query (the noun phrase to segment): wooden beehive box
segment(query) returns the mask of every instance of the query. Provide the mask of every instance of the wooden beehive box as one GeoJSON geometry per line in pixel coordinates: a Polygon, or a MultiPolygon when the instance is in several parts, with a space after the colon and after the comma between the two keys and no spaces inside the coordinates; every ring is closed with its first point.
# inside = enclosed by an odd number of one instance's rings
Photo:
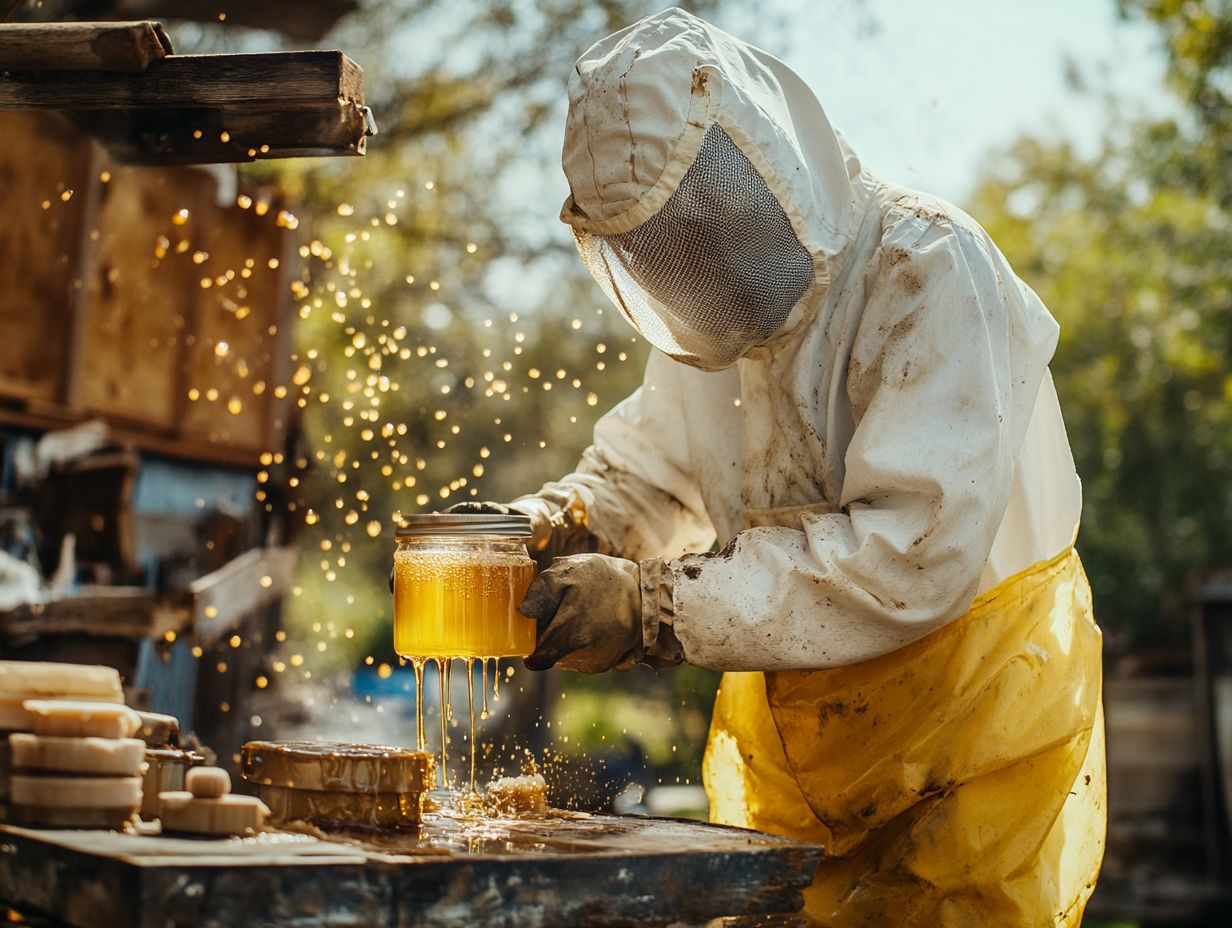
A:
{"type": "Polygon", "coordinates": [[[219,203],[219,178],[209,171],[186,168],[137,168],[116,164],[83,133],[51,114],[0,112],[0,132],[13,141],[0,148],[0,189],[4,189],[9,218],[0,227],[0,261],[7,283],[0,290],[0,423],[41,429],[59,427],[99,415],[108,421],[116,438],[147,450],[218,463],[253,465],[261,452],[278,446],[286,423],[286,399],[277,395],[286,375],[285,328],[290,307],[289,277],[295,257],[289,219],[274,195],[255,191],[219,203]]]}

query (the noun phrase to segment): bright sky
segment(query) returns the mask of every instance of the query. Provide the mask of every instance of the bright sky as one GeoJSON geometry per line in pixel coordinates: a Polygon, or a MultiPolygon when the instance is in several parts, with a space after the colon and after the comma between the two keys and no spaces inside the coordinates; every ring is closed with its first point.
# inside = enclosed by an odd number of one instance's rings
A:
{"type": "Polygon", "coordinates": [[[1106,94],[1110,91],[1124,108],[1160,112],[1168,106],[1158,32],[1147,23],[1119,20],[1112,0],[929,0],[763,0],[755,17],[738,3],[715,23],[778,54],[811,85],[833,122],[844,131],[866,165],[887,179],[961,202],[970,190],[975,174],[988,157],[1023,133],[1068,138],[1089,152],[1100,137],[1109,112],[1106,94]],[[1065,81],[1067,60],[1074,62],[1089,91],[1077,94],[1065,81]],[[806,10],[797,20],[783,11],[806,10]]]}
{"type": "MultiPolygon", "coordinates": [[[[811,85],[834,124],[842,129],[865,165],[887,180],[925,191],[964,205],[983,166],[995,164],[998,153],[1023,134],[1068,140],[1093,154],[1110,117],[1110,96],[1124,113],[1160,113],[1173,104],[1164,86],[1164,61],[1156,30],[1144,23],[1118,19],[1113,0],[931,0],[922,3],[903,0],[730,0],[713,18],[719,26],[778,55],[811,85]],[[1074,63],[1087,90],[1078,93],[1066,83],[1067,61],[1074,63]]],[[[528,144],[527,161],[502,193],[514,214],[527,218],[522,232],[530,238],[543,234],[560,243],[568,242],[568,232],[555,218],[568,189],[558,160],[565,105],[563,94],[552,131],[528,144]]],[[[493,262],[491,280],[494,292],[518,293],[532,307],[553,284],[555,276],[513,263],[493,262]]]]}

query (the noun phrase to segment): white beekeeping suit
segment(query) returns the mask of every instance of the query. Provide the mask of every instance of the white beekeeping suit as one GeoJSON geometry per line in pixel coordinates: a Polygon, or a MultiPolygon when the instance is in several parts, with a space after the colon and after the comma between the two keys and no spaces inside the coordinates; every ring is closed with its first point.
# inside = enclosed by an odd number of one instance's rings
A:
{"type": "Polygon", "coordinates": [[[1081,492],[1048,368],[1059,328],[975,220],[943,201],[882,182],[864,170],[808,88],[783,64],[683,11],[667,10],[599,42],[579,59],[571,79],[563,164],[572,192],[562,212],[596,281],[654,348],[641,388],[601,419],[577,471],[512,505],[535,516],[541,556],[598,551],[553,562],[532,585],[522,609],[539,620],[539,646],[527,665],[601,670],[643,655],[726,671],[715,708],[705,772],[713,819],[819,841],[828,851],[806,896],[808,915],[825,925],[1077,925],[1099,869],[1104,827],[1099,635],[1074,542],[1081,492]]]}
{"type": "Polygon", "coordinates": [[[561,216],[574,229],[584,259],[614,301],[655,347],[642,388],[601,419],[583,464],[554,489],[577,488],[593,532],[613,550],[637,560],[707,550],[717,534],[722,555],[672,561],[677,632],[689,662],[722,670],[812,669],[861,660],[898,648],[964,613],[976,593],[1069,545],[1077,527],[1081,493],[1047,364],[1056,343],[1057,324],[974,221],[951,205],[879,181],[863,170],[806,86],[780,62],[679,11],[669,11],[598,43],[578,62],[572,79],[563,163],[573,192],[561,216]],[[773,297],[803,289],[798,300],[780,300],[760,331],[749,331],[746,305],[716,301],[705,270],[737,255],[745,289],[773,297]],[[676,276],[701,275],[699,308],[683,321],[641,288],[632,249],[643,264],[676,266],[676,276]],[[648,218],[707,209],[731,234],[692,242],[663,222],[658,252],[635,252],[648,218]],[[797,249],[742,235],[742,210],[762,207],[768,193],[797,249]],[[705,201],[710,175],[743,185],[705,201]],[[664,353],[701,365],[726,365],[713,372],[672,362],[664,353]],[[807,286],[800,289],[799,255],[809,259],[807,286]]]}

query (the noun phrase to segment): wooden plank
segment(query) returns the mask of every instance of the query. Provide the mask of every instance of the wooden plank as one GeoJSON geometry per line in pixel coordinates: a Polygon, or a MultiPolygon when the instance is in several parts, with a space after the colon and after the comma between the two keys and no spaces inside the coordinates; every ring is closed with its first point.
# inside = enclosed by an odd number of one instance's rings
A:
{"type": "Polygon", "coordinates": [[[234,163],[277,158],[364,155],[366,147],[367,123],[362,105],[346,100],[333,100],[307,103],[227,105],[209,108],[202,107],[116,110],[86,110],[73,113],[74,120],[101,140],[115,158],[129,163],[151,165],[234,163]]]}
{"type": "Polygon", "coordinates": [[[193,582],[187,590],[191,600],[193,641],[204,646],[211,645],[242,620],[259,609],[286,596],[293,585],[299,558],[298,549],[293,547],[253,549],[213,572],[193,582]]]}
{"type": "Polygon", "coordinates": [[[271,191],[257,194],[251,209],[232,207],[225,210],[226,222],[207,222],[198,226],[199,246],[208,257],[197,267],[193,284],[198,294],[199,310],[194,341],[188,346],[182,362],[189,388],[197,398],[183,409],[181,428],[183,435],[205,438],[215,444],[232,444],[272,451],[272,434],[266,431],[267,418],[263,413],[274,400],[277,335],[290,311],[289,291],[280,287],[280,271],[285,239],[290,236],[285,227],[297,221],[281,213],[280,202],[271,191]]]}
{"type": "MultiPolygon", "coordinates": [[[[195,462],[208,462],[211,466],[236,468],[251,471],[255,455],[267,448],[249,448],[212,444],[208,440],[182,437],[174,430],[159,431],[142,422],[118,417],[108,417],[109,434],[117,442],[157,454],[195,462]]],[[[94,414],[79,410],[69,409],[54,403],[40,404],[22,408],[0,405],[0,425],[39,431],[68,427],[96,418],[94,414]]]]}
{"type": "Polygon", "coordinates": [[[87,311],[88,289],[87,283],[98,236],[98,211],[101,187],[101,172],[106,159],[100,147],[91,140],[85,146],[89,152],[85,181],[81,191],[82,207],[77,243],[71,269],[72,288],[69,301],[67,325],[63,336],[66,348],[64,371],[60,387],[60,400],[69,406],[75,406],[79,390],[81,364],[83,353],[84,320],[87,311]]]}
{"type": "Polygon", "coordinates": [[[224,233],[230,226],[215,203],[217,180],[205,171],[158,171],[109,165],[110,180],[102,187],[96,238],[86,278],[86,311],[82,328],[83,353],[79,376],[81,386],[67,407],[145,422],[154,427],[178,431],[177,398],[182,394],[177,377],[189,352],[185,342],[194,336],[192,321],[202,275],[192,256],[203,247],[200,230],[217,224],[224,233]],[[186,211],[187,221],[179,225],[180,210],[186,211]]]}
{"type": "MultiPolygon", "coordinates": [[[[50,914],[71,925],[100,925],[129,926],[133,924],[124,897],[133,898],[139,885],[139,875],[121,861],[5,834],[6,842],[12,837],[11,851],[0,856],[0,897],[13,904],[26,906],[50,914]],[[33,865],[38,871],[27,869],[33,865]]],[[[0,826],[0,832],[8,832],[7,828],[0,826]]]]}
{"type": "Polygon", "coordinates": [[[325,863],[363,864],[367,859],[363,852],[306,835],[285,835],[276,841],[238,842],[203,842],[192,839],[152,834],[125,834],[108,831],[60,832],[25,829],[14,826],[14,830],[19,833],[30,831],[45,843],[73,852],[83,852],[101,856],[119,856],[142,862],[227,866],[239,860],[265,864],[325,863]]]}
{"type": "Polygon", "coordinates": [[[49,430],[103,415],[118,439],[148,450],[217,463],[249,466],[277,441],[274,391],[284,359],[277,355],[290,305],[283,275],[292,234],[278,220],[280,206],[276,199],[264,214],[217,202],[216,177],[202,170],[130,168],[104,160],[92,162],[98,147],[51,114],[2,113],[0,129],[11,129],[11,142],[0,150],[0,187],[8,191],[9,220],[0,226],[0,255],[7,266],[23,268],[0,293],[0,423],[49,430]],[[187,403],[188,389],[196,388],[200,403],[187,403]],[[222,341],[230,347],[224,356],[216,353],[222,341]]]}
{"type": "Polygon", "coordinates": [[[98,832],[62,832],[79,840],[57,841],[58,834],[0,825],[0,833],[13,851],[0,857],[0,898],[50,915],[73,927],[164,928],[168,925],[339,926],[388,926],[388,883],[378,868],[371,867],[363,856],[337,849],[330,855],[295,855],[265,845],[266,855],[252,853],[233,842],[144,839],[169,845],[180,857],[149,852],[138,836],[128,836],[136,846],[130,851],[121,843],[126,836],[112,835],[117,841],[97,842],[98,832]]]}
{"type": "Polygon", "coordinates": [[[32,113],[0,113],[0,189],[4,196],[5,218],[0,225],[0,258],[6,271],[4,287],[0,287],[0,398],[9,397],[23,402],[59,400],[69,358],[64,333],[69,330],[70,310],[78,282],[73,273],[88,206],[84,193],[89,185],[91,147],[64,121],[55,115],[32,113]]]}
{"type": "Polygon", "coordinates": [[[70,596],[0,611],[0,641],[5,649],[22,647],[37,639],[52,636],[80,635],[103,638],[159,639],[168,631],[180,632],[189,619],[189,611],[138,589],[119,587],[88,587],[70,596]]]}
{"type": "Polygon", "coordinates": [[[356,926],[416,928],[576,925],[608,927],[700,923],[719,917],[798,911],[821,854],[820,847],[749,831],[673,820],[557,813],[541,820],[486,822],[481,837],[469,836],[442,816],[428,815],[420,834],[320,841],[284,835],[245,844],[84,832],[46,832],[0,825],[0,837],[11,850],[0,856],[0,898],[37,909],[73,925],[99,925],[97,913],[126,912],[122,925],[213,924],[356,926]]]}
{"type": "MultiPolygon", "coordinates": [[[[395,925],[416,928],[463,925],[491,928],[507,925],[573,925],[608,928],[676,923],[700,924],[719,917],[796,912],[803,903],[801,891],[810,883],[821,854],[819,847],[744,830],[692,822],[638,817],[577,814],[539,824],[519,823],[503,836],[498,825],[491,843],[478,842],[478,853],[457,853],[394,869],[395,925]]],[[[430,818],[424,828],[431,841],[433,824],[430,818]]]]}
{"type": "Polygon", "coordinates": [[[114,419],[135,418],[176,433],[186,441],[246,450],[249,465],[276,440],[268,425],[275,400],[277,335],[290,309],[286,289],[280,286],[280,269],[290,232],[278,222],[278,203],[258,216],[257,210],[217,204],[215,179],[206,172],[115,167],[103,201],[97,262],[91,273],[87,345],[125,345],[129,350],[97,350],[86,355],[81,405],[114,419]]]}
{"type": "Polygon", "coordinates": [[[136,107],[181,107],[280,102],[326,102],[337,99],[363,103],[362,68],[337,49],[262,53],[169,56],[152,63],[143,73],[12,71],[0,78],[0,108],[121,109],[136,107]]]}
{"type": "Polygon", "coordinates": [[[142,73],[154,61],[171,54],[171,42],[159,23],[152,22],[120,22],[116,23],[33,23],[0,26],[0,70],[17,71],[95,71],[125,73],[142,73]]]}

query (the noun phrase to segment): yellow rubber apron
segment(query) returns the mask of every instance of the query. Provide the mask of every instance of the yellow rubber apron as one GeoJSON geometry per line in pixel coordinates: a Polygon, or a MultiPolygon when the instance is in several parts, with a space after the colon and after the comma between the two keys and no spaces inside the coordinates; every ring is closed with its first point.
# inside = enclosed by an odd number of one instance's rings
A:
{"type": "Polygon", "coordinates": [[[1101,676],[1101,634],[1092,617],[1089,587],[1078,556],[1072,548],[1050,561],[1040,563],[980,596],[966,615],[912,645],[863,663],[819,672],[725,673],[716,703],[704,766],[712,820],[818,842],[826,852],[806,896],[805,914],[820,926],[971,927],[1078,926],[1102,862],[1106,818],[1101,676]]]}

